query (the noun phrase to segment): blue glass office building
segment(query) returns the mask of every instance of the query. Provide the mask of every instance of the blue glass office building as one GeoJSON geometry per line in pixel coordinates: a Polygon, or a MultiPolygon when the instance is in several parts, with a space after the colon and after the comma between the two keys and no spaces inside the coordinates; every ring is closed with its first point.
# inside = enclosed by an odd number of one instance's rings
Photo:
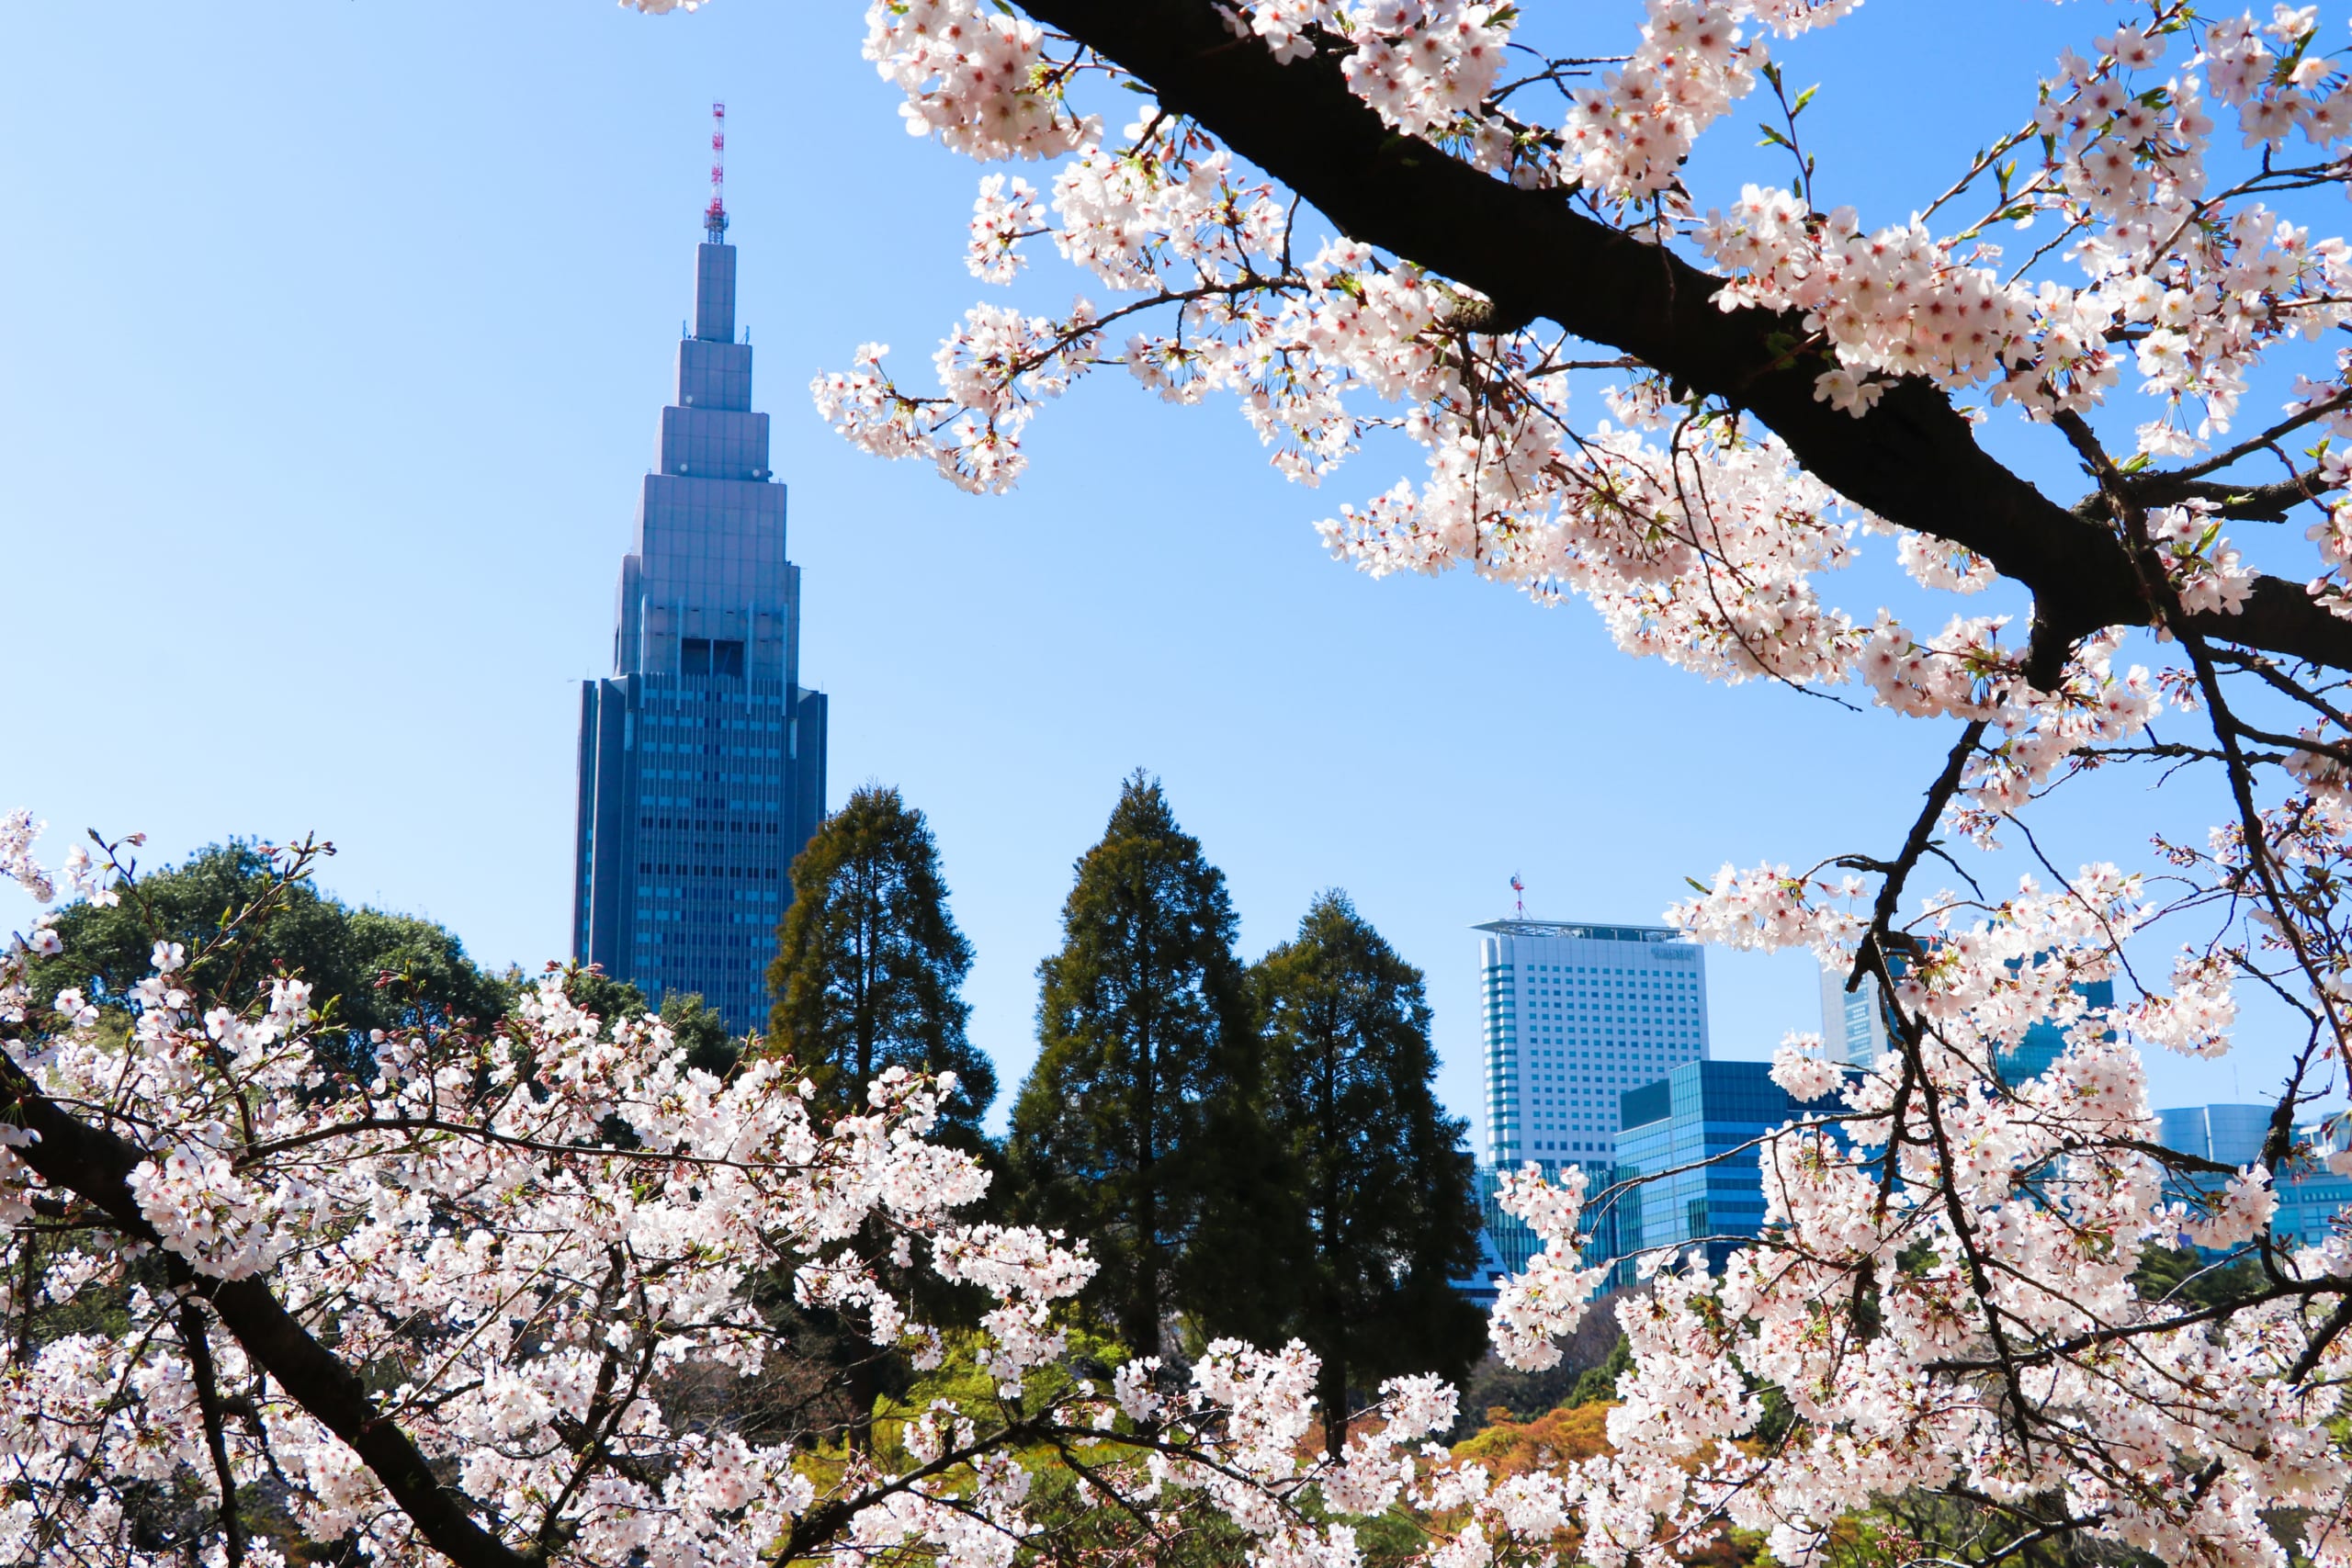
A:
{"type": "MultiPolygon", "coordinates": [[[[1830,1058],[1869,1069],[1890,1049],[1894,1035],[1883,993],[1875,977],[1864,975],[1851,992],[1846,990],[1847,968],[1818,968],[1824,1037],[1830,1058]]],[[[1995,1064],[2004,1081],[2013,1085],[2041,1076],[2064,1051],[2064,1029],[2046,1018],[2030,1025],[2020,1042],[2000,1055],[1995,1064]]],[[[2112,981],[2100,980],[2075,984],[2072,988],[2091,1011],[2111,1010],[2115,1005],[2112,981]]],[[[1897,956],[1894,963],[1900,974],[1903,961],[1897,956]]]]}
{"type": "Polygon", "coordinates": [[[580,728],[573,955],[659,998],[673,992],[699,992],[736,1032],[764,1026],[768,1003],[763,973],[790,894],[789,865],[824,814],[827,698],[799,685],[800,573],[786,558],[786,490],[769,471],[769,416],[752,411],[752,346],[736,339],[736,248],[724,243],[725,216],[714,209],[697,254],[694,320],[679,348],[675,401],[661,412],[658,467],[644,478],[633,546],[620,568],[611,678],[583,683],[580,728]]]}
{"type": "MultiPolygon", "coordinates": [[[[2243,1169],[2261,1160],[2275,1107],[2257,1103],[2222,1103],[2157,1111],[2158,1140],[2165,1147],[2243,1169]]],[[[2288,1161],[2275,1178],[2278,1206],[2270,1228],[2274,1240],[2287,1247],[2315,1246],[2325,1239],[2352,1203],[2352,1178],[2336,1174],[2322,1159],[2300,1158],[2288,1161]]],[[[2296,1143],[2331,1153],[2346,1146],[2346,1131],[2306,1123],[2294,1129],[2296,1143]]],[[[2219,1174],[2175,1174],[2174,1190],[2182,1198],[2218,1189],[2228,1179],[2219,1174]]]]}
{"type": "Polygon", "coordinates": [[[1664,1079],[1624,1092],[1615,1143],[1619,1192],[1605,1223],[1609,1255],[1621,1258],[1619,1284],[1634,1283],[1637,1254],[1706,1241],[1708,1267],[1718,1270],[1737,1243],[1728,1238],[1753,1238],[1763,1230],[1764,1203],[1758,1138],[1792,1120],[1799,1109],[1771,1078],[1770,1063],[1702,1060],[1679,1066],[1664,1079]]]}

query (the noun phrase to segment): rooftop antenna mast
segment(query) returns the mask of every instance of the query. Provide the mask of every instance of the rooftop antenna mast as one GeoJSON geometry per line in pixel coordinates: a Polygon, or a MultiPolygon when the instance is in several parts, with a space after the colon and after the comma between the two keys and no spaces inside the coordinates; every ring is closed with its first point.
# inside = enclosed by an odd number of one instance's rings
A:
{"type": "Polygon", "coordinates": [[[712,105],[713,132],[711,138],[712,164],[710,171],[711,197],[705,215],[705,227],[710,243],[723,243],[728,220],[724,206],[723,192],[726,107],[722,101],[712,105]]]}
{"type": "Polygon", "coordinates": [[[1510,886],[1515,894],[1516,912],[1517,918],[1521,919],[1525,918],[1523,898],[1524,886],[1519,874],[1515,872],[1510,878],[1510,886]]]}

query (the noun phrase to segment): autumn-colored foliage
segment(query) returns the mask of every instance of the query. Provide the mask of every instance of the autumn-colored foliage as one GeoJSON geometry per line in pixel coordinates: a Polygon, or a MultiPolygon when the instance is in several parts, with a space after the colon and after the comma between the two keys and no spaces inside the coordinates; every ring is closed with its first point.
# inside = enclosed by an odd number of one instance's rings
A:
{"type": "Polygon", "coordinates": [[[1593,1403],[1558,1407],[1524,1422],[1511,1419],[1509,1412],[1498,1406],[1489,1411],[1489,1425],[1453,1448],[1455,1458],[1476,1461],[1498,1477],[1553,1468],[1612,1450],[1606,1436],[1606,1416],[1614,1404],[1593,1403]]]}

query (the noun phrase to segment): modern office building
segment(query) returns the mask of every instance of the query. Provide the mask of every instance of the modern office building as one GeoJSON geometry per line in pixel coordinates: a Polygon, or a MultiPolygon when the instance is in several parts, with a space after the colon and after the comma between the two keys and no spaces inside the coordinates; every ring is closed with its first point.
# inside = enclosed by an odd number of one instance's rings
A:
{"type": "MultiPolygon", "coordinates": [[[[2000,1055],[1996,1064],[2002,1079],[2012,1086],[2039,1077],[2050,1068],[2064,1051],[2066,1027],[2045,1018],[2030,1025],[2020,1042],[2000,1055]]],[[[2114,987],[2109,979],[2074,984],[2072,989],[2092,1013],[2111,1011],[2114,1006],[2114,987]]]]}
{"type": "Polygon", "coordinates": [[[1773,1079],[1770,1062],[1686,1062],[1660,1080],[1625,1092],[1617,1143],[1617,1195],[1606,1222],[1607,1257],[1620,1258],[1618,1284],[1633,1284],[1640,1255],[1705,1242],[1708,1269],[1721,1269],[1738,1241],[1763,1234],[1765,1179],[1757,1140],[1796,1115],[1801,1109],[1773,1079]]]}
{"type": "MultiPolygon", "coordinates": [[[[2335,1173],[2320,1160],[2297,1160],[2290,1168],[2289,1176],[2278,1190],[2279,1207],[2272,1221],[2272,1235],[2288,1247],[2305,1247],[2320,1245],[2336,1227],[2340,1217],[2352,1208],[2352,1178],[2335,1173]]],[[[2298,1134],[2315,1148],[2335,1151],[2346,1146],[2342,1131],[2331,1135],[2317,1127],[2305,1127],[2298,1134]]]]}
{"type": "Polygon", "coordinates": [[[2157,1111],[2157,1140],[2165,1147],[2235,1168],[2249,1166],[2260,1158],[2274,1108],[2259,1104],[2212,1104],[2157,1111]]]}
{"type": "MultiPolygon", "coordinates": [[[[1624,1091],[1706,1056],[1708,1034],[1702,949],[1670,928],[1555,922],[1517,919],[1482,925],[1481,960],[1486,1127],[1480,1183],[1488,1270],[1520,1271],[1541,1245],[1531,1230],[1499,1207],[1497,1172],[1533,1161],[1550,1177],[1570,1164],[1585,1167],[1589,1190],[1597,1194],[1612,1179],[1620,1099],[1624,1091]]],[[[1609,1257],[1605,1238],[1596,1234],[1587,1256],[1609,1257]]],[[[1476,1297],[1476,1280],[1463,1284],[1476,1297]]]]}
{"type": "Polygon", "coordinates": [[[1868,1067],[1890,1049],[1888,1025],[1882,990],[1874,976],[1864,975],[1853,991],[1845,989],[1848,974],[1844,967],[1821,964],[1816,958],[1822,1012],[1822,1032],[1826,1055],[1836,1061],[1868,1067]]]}
{"type": "Polygon", "coordinates": [[[657,467],[643,479],[633,547],[621,560],[611,678],[583,683],[580,726],[573,953],[658,998],[673,992],[699,992],[736,1032],[765,1025],[765,969],[791,889],[787,869],[825,810],[827,698],[799,685],[800,571],[786,559],[786,493],[769,469],[769,416],[752,410],[752,348],[735,330],[736,248],[725,242],[726,213],[714,198],[697,254],[693,321],[678,348],[675,401],[661,412],[657,467]]]}
{"type": "MultiPolygon", "coordinates": [[[[2158,1141],[2166,1147],[2237,1168],[2252,1166],[2261,1159],[2275,1106],[2222,1103],[2157,1111],[2158,1141]]],[[[2288,1247],[2317,1245],[2330,1234],[2338,1217],[2352,1206],[2352,1178],[2336,1174],[2318,1159],[2290,1160],[2275,1184],[2278,1207],[2270,1224],[2273,1237],[2288,1247]]],[[[2297,1144],[2332,1152],[2346,1147],[2347,1130],[2306,1123],[2294,1131],[2297,1144]]],[[[2227,1179],[2216,1174],[2176,1176],[2183,1192],[2216,1188],[2227,1179]]]]}
{"type": "MultiPolygon", "coordinates": [[[[1882,988],[1874,976],[1864,975],[1853,991],[1846,990],[1847,970],[1818,964],[1824,1048],[1832,1060],[1869,1068],[1891,1048],[1890,1021],[1882,988]]],[[[1996,1066],[2004,1080],[2013,1085],[2039,1076],[2052,1065],[2064,1049],[2064,1029],[2046,1019],[2031,1025],[2021,1042],[1998,1056],[1996,1066]]],[[[2081,983],[2072,987],[2091,1010],[2112,1009],[2114,995],[2111,980],[2081,983]]]]}
{"type": "Polygon", "coordinates": [[[1702,949],[1672,929],[1510,919],[1480,925],[1487,1161],[1502,1168],[1523,1160],[1611,1164],[1623,1090],[1663,1077],[1679,1065],[1706,1057],[1708,1032],[1702,949]]]}

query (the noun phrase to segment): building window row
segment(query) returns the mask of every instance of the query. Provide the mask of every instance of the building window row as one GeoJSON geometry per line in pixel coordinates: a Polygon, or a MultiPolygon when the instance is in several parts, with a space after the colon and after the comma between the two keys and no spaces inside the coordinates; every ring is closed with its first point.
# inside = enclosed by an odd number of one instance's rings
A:
{"type": "Polygon", "coordinates": [[[729,867],[722,865],[672,863],[659,863],[640,860],[640,873],[726,878],[738,877],[772,881],[779,880],[780,872],[776,867],[729,867]]]}

